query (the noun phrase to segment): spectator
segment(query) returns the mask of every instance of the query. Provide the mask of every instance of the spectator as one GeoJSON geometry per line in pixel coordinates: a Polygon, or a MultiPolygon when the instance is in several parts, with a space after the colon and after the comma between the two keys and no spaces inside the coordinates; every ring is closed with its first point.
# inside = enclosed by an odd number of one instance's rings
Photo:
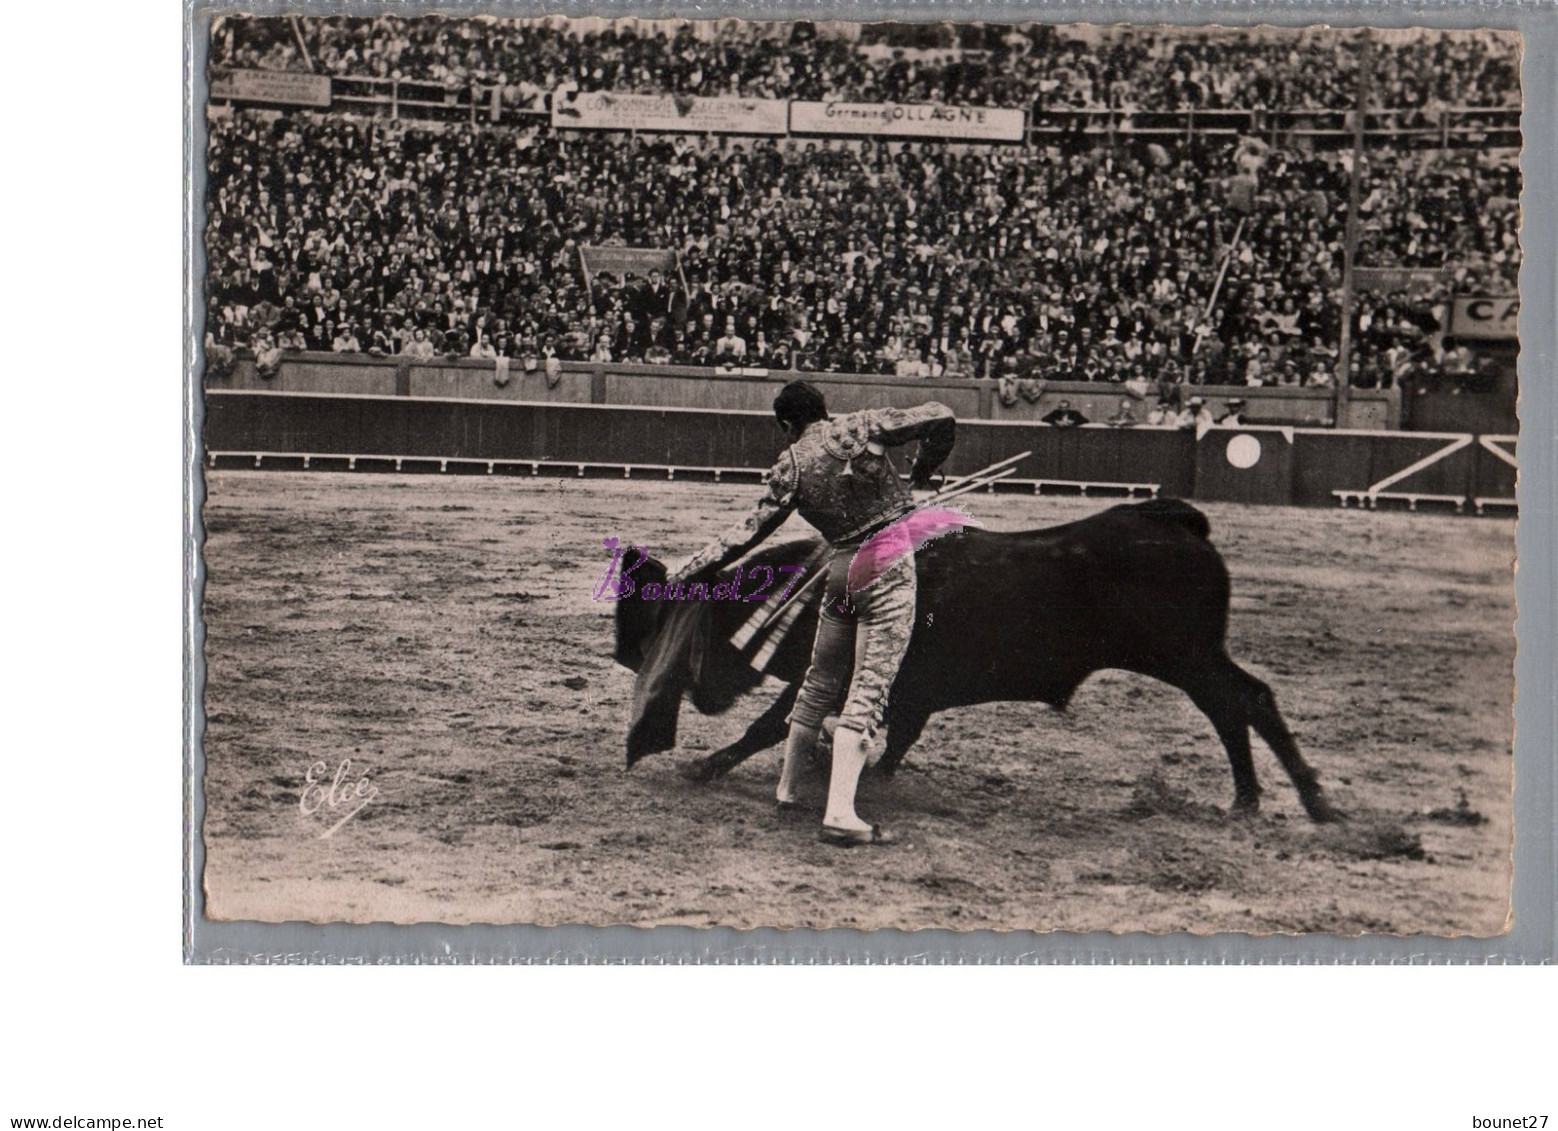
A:
{"type": "Polygon", "coordinates": [[[231,345],[217,342],[213,334],[207,332],[204,344],[207,379],[221,379],[231,374],[236,362],[235,352],[231,345]]]}
{"type": "Polygon", "coordinates": [[[1186,403],[1185,407],[1179,411],[1174,420],[1175,426],[1183,430],[1194,430],[1200,433],[1215,423],[1203,397],[1193,396],[1186,403]]]}
{"type": "Polygon", "coordinates": [[[419,328],[414,331],[413,339],[403,351],[406,358],[413,360],[430,360],[437,354],[424,329],[419,328]]]}
{"type": "MultiPolygon", "coordinates": [[[[751,354],[760,331],[805,369],[864,372],[941,365],[949,377],[1017,375],[1119,381],[1135,392],[1138,372],[1208,384],[1281,383],[1316,370],[1310,345],[1338,340],[1340,263],[1348,176],[1344,156],[1287,141],[1229,144],[1210,135],[1094,149],[1083,143],[1046,149],[573,133],[566,146],[538,119],[480,127],[363,119],[346,112],[229,110],[210,119],[209,322],[216,341],[245,341],[260,327],[284,338],[294,321],[310,349],[333,349],[334,327],[356,322],[358,339],[410,357],[420,329],[434,352],[463,354],[502,323],[558,335],[558,354],[583,359],[606,332],[614,358],[647,357],[652,344],[687,364],[731,363],[719,342],[737,337],[751,354]],[[593,300],[577,278],[581,243],[662,246],[681,255],[691,294],[651,270],[646,281],[596,276],[593,300]],[[1255,177],[1244,234],[1208,326],[1196,328],[1236,224],[1221,188],[1234,173],[1255,177]]],[[[1357,79],[1345,30],[1272,37],[1241,31],[1103,31],[1090,47],[1036,27],[1013,33],[1030,47],[990,67],[947,58],[899,66],[878,56],[869,26],[858,42],[823,35],[791,45],[780,25],[746,24],[699,39],[686,30],[583,34],[576,25],[385,17],[303,20],[318,66],[333,76],[372,74],[409,83],[500,83],[507,106],[575,82],[576,88],[793,98],[904,98],[1051,109],[1104,105],[1135,111],[1347,107],[1357,79]]],[[[1371,147],[1365,173],[1363,262],[1442,269],[1451,277],[1425,294],[1359,294],[1356,342],[1360,377],[1387,385],[1431,361],[1450,291],[1513,292],[1519,269],[1519,160],[1511,153],[1402,148],[1371,147]]],[[[1424,92],[1486,106],[1519,105],[1517,53],[1510,37],[1442,32],[1380,33],[1379,97],[1405,114],[1428,112],[1424,92]]],[[[305,65],[286,20],[229,17],[212,36],[214,65],[290,69],[305,65]]]]}
{"type": "Polygon", "coordinates": [[[773,346],[768,340],[765,331],[757,330],[750,354],[750,360],[758,366],[768,366],[773,356],[773,346]]]}
{"type": "Polygon", "coordinates": [[[929,376],[929,367],[923,350],[917,349],[906,349],[894,364],[894,371],[897,376],[909,378],[923,378],[929,376]]]}
{"type": "Polygon", "coordinates": [[[1137,400],[1145,400],[1154,390],[1154,385],[1147,377],[1143,366],[1139,363],[1133,366],[1129,377],[1124,382],[1125,391],[1133,398],[1137,400]]]}
{"type": "Polygon", "coordinates": [[[256,358],[257,375],[263,379],[273,378],[278,373],[282,359],[282,352],[268,330],[262,329],[256,333],[253,345],[256,358]]]}
{"type": "MultiPolygon", "coordinates": [[[[1021,24],[1007,31],[987,65],[958,51],[959,37],[982,30],[976,27],[940,31],[945,50],[919,53],[912,60],[880,40],[900,33],[866,24],[853,40],[821,31],[800,42],[786,23],[747,22],[704,36],[685,23],[672,30],[594,29],[542,20],[407,19],[385,16],[304,18],[314,62],[310,66],[284,18],[227,17],[214,28],[211,52],[215,66],[284,70],[320,70],[338,77],[392,78],[459,96],[470,83],[497,83],[505,106],[538,107],[548,93],[605,90],[659,94],[1009,105],[1032,101],[1035,111],[1112,106],[1135,110],[1287,105],[1347,109],[1356,98],[1356,66],[1346,29],[1311,28],[1300,35],[1273,37],[1227,27],[1168,31],[1142,27],[1090,28],[1086,39],[1063,28],[1021,24]]],[[[1420,115],[1441,98],[1476,106],[1519,106],[1517,59],[1511,38],[1471,32],[1377,31],[1376,96],[1385,107],[1420,115]]],[[[1247,161],[1258,172],[1260,149],[1251,144],[1247,161]]]]}
{"type": "Polygon", "coordinates": [[[1069,400],[1062,399],[1056,408],[1040,418],[1042,422],[1055,427],[1067,428],[1080,426],[1088,422],[1086,416],[1079,411],[1071,407],[1069,400]]]}
{"type": "Polygon", "coordinates": [[[331,351],[338,353],[354,353],[361,352],[361,345],[352,328],[349,324],[343,323],[332,338],[331,351]]]}
{"type": "Polygon", "coordinates": [[[1334,387],[1334,376],[1330,364],[1322,360],[1317,360],[1313,365],[1304,383],[1305,387],[1327,389],[1334,387]]]}
{"type": "Polygon", "coordinates": [[[1126,397],[1120,400],[1116,412],[1108,418],[1107,423],[1115,427],[1125,427],[1134,426],[1137,422],[1132,398],[1126,397]]]}
{"type": "Polygon", "coordinates": [[[675,292],[666,284],[660,271],[651,268],[648,274],[646,285],[637,295],[637,305],[640,315],[646,322],[658,317],[671,318],[675,312],[675,292]]]}
{"type": "Polygon", "coordinates": [[[735,318],[726,318],[724,333],[717,341],[714,350],[716,359],[721,365],[738,366],[745,360],[747,352],[747,342],[737,333],[735,318]]]}

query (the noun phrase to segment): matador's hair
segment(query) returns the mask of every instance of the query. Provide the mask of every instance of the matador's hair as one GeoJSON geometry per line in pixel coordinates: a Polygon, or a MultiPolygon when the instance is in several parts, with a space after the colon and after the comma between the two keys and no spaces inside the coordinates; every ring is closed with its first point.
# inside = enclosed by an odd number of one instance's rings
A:
{"type": "Polygon", "coordinates": [[[799,380],[787,383],[774,399],[773,406],[776,417],[781,424],[801,429],[815,421],[828,419],[827,407],[822,391],[812,384],[799,380]]]}

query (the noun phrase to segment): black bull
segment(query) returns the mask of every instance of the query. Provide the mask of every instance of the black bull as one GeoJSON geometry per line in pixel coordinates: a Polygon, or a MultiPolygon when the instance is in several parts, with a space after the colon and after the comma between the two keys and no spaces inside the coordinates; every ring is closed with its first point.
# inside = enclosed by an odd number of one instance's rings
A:
{"type": "MultiPolygon", "coordinates": [[[[1201,511],[1173,499],[1114,507],[1066,525],[1018,533],[994,533],[973,529],[933,542],[916,553],[919,584],[915,632],[889,699],[879,773],[891,774],[936,711],[993,701],[1040,701],[1062,709],[1090,673],[1119,668],[1159,679],[1184,691],[1214,725],[1231,761],[1236,812],[1255,812],[1260,795],[1248,732],[1252,726],[1282,763],[1311,819],[1323,822],[1337,817],[1279,713],[1269,687],[1233,662],[1225,648],[1230,589],[1227,567],[1208,539],[1209,525],[1201,511]]],[[[762,680],[729,640],[755,607],[742,601],[682,602],[647,601],[634,594],[616,606],[616,661],[639,673],[627,746],[627,763],[674,746],[682,695],[704,714],[721,714],[762,680]]],[[[813,601],[773,656],[768,672],[789,685],[738,741],[694,764],[692,774],[706,781],[783,739],[814,638],[817,601],[813,601]]],[[[799,564],[818,546],[813,540],[765,548],[750,559],[753,564],[799,564]]],[[[638,584],[665,581],[665,567],[651,558],[632,575],[638,584]]]]}

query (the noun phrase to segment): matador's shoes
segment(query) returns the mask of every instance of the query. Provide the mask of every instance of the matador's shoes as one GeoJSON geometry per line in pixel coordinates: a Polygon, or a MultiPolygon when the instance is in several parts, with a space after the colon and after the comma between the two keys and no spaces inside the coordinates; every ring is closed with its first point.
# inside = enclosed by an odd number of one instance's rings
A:
{"type": "Polygon", "coordinates": [[[879,825],[873,825],[868,829],[850,829],[824,825],[819,832],[819,840],[825,843],[841,847],[853,847],[871,845],[885,846],[895,843],[896,839],[890,831],[879,825]]]}

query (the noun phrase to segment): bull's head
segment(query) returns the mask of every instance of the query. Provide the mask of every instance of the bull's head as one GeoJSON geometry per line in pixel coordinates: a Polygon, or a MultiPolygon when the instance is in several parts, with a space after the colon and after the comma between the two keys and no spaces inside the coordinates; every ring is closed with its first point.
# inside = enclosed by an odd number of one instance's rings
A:
{"type": "MultiPolygon", "coordinates": [[[[674,748],[681,698],[689,692],[694,707],[704,714],[720,714],[764,678],[730,641],[729,636],[754,610],[743,601],[734,602],[643,600],[642,593],[645,584],[664,584],[668,572],[661,562],[649,557],[630,573],[636,585],[633,596],[617,599],[615,611],[615,661],[637,673],[627,739],[627,759],[630,766],[642,757],[674,748]]],[[[765,548],[750,560],[771,566],[806,561],[816,544],[812,541],[765,548]]],[[[772,674],[796,680],[804,670],[810,639],[810,628],[788,647],[792,653],[784,664],[771,664],[772,674]]],[[[732,580],[736,573],[727,569],[709,580],[715,584],[732,580]]]]}

